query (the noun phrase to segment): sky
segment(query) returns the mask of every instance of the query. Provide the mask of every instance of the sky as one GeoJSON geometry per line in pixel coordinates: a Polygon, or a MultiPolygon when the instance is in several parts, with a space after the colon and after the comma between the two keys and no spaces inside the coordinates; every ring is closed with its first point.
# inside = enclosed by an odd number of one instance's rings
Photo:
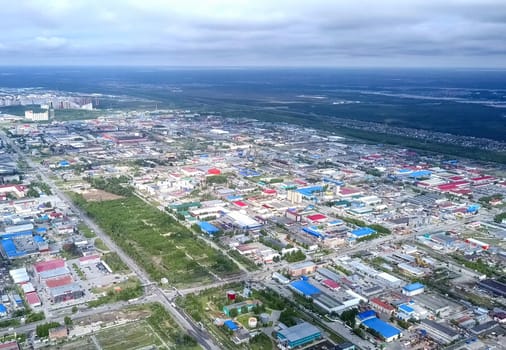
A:
{"type": "Polygon", "coordinates": [[[251,0],[29,0],[0,0],[0,65],[135,65],[158,66],[213,66],[392,67],[467,67],[506,68],[506,0],[251,0]]]}

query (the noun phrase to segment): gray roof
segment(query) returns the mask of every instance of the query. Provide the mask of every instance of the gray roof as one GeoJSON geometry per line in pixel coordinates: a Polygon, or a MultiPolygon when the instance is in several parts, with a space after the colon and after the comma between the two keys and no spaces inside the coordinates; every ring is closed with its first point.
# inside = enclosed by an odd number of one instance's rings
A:
{"type": "Polygon", "coordinates": [[[423,325],[424,325],[436,330],[446,335],[451,338],[457,336],[458,332],[447,326],[436,322],[431,320],[430,320],[425,319],[421,321],[423,327],[423,325]]]}
{"type": "Polygon", "coordinates": [[[69,284],[52,288],[49,289],[50,294],[54,297],[57,296],[69,293],[80,291],[82,290],[78,283],[72,283],[70,284],[69,284]]]}
{"type": "Polygon", "coordinates": [[[321,333],[320,329],[309,323],[306,322],[299,324],[277,332],[290,342],[294,342],[306,337],[313,335],[316,333],[321,333]]]}
{"type": "Polygon", "coordinates": [[[69,269],[66,267],[60,267],[62,268],[58,268],[41,272],[39,274],[40,278],[43,279],[48,279],[54,277],[65,275],[70,273],[69,269]]]}

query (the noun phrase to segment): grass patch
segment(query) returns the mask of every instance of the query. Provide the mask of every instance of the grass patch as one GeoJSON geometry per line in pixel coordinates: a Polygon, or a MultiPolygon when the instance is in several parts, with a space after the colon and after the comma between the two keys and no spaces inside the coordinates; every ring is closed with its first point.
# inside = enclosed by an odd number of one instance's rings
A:
{"type": "Polygon", "coordinates": [[[95,238],[94,244],[96,248],[102,251],[106,251],[110,250],[108,248],[102,240],[103,239],[98,238],[96,240],[95,238]]]}
{"type": "Polygon", "coordinates": [[[85,238],[90,239],[96,237],[96,235],[88,226],[83,223],[81,223],[78,225],[78,229],[80,233],[81,232],[85,238]]]}
{"type": "MultiPolygon", "coordinates": [[[[196,239],[193,233],[167,214],[163,213],[134,196],[115,200],[99,202],[86,202],[81,195],[72,194],[74,201],[86,211],[110,236],[119,246],[147,271],[152,279],[158,281],[165,276],[170,282],[179,286],[200,283],[205,283],[213,279],[209,271],[221,276],[229,276],[239,272],[238,267],[227,257],[204,242],[196,239]]],[[[94,244],[100,249],[100,245],[94,244]]]]}
{"type": "Polygon", "coordinates": [[[158,334],[154,333],[149,324],[145,321],[141,321],[134,324],[128,324],[110,328],[100,331],[96,337],[99,343],[104,350],[114,350],[137,349],[145,347],[154,346],[158,348],[163,344],[158,334]]]}
{"type": "Polygon", "coordinates": [[[139,297],[143,295],[143,289],[140,283],[137,279],[133,278],[129,278],[128,280],[112,286],[107,288],[96,288],[92,291],[97,294],[100,293],[106,293],[104,295],[95,300],[88,302],[88,307],[96,307],[104,304],[117,302],[118,301],[125,301],[139,297]]]}
{"type": "Polygon", "coordinates": [[[118,273],[128,273],[129,271],[128,267],[127,266],[115,252],[110,252],[102,256],[103,261],[111,268],[113,272],[118,273]]]}

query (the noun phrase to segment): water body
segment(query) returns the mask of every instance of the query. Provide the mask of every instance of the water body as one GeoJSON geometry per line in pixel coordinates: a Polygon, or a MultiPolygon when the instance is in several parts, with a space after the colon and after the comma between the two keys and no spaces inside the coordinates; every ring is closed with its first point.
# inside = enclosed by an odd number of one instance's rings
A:
{"type": "Polygon", "coordinates": [[[236,69],[158,68],[136,67],[110,68],[100,67],[0,67],[0,88],[38,88],[50,90],[135,96],[151,101],[153,107],[186,107],[206,111],[218,111],[231,116],[250,116],[261,115],[266,119],[295,121],[338,117],[386,123],[393,126],[418,128],[469,136],[483,137],[506,141],[506,70],[382,69],[236,69]]]}

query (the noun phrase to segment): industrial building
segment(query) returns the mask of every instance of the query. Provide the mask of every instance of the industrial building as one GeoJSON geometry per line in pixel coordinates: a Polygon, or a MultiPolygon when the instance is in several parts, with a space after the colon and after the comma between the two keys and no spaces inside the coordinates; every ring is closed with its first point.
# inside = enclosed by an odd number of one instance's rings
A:
{"type": "Polygon", "coordinates": [[[288,272],[290,276],[294,277],[303,276],[301,275],[311,274],[315,272],[317,268],[317,266],[314,262],[310,261],[302,261],[304,262],[295,263],[289,266],[288,268],[288,272]]]}
{"type": "Polygon", "coordinates": [[[506,296],[506,284],[492,279],[485,279],[483,280],[478,282],[477,285],[479,288],[493,294],[494,295],[504,297],[506,296]]]}
{"type": "Polygon", "coordinates": [[[306,322],[302,323],[277,332],[277,338],[280,344],[292,348],[303,346],[321,338],[323,333],[315,326],[306,322]]]}
{"type": "Polygon", "coordinates": [[[228,316],[230,316],[230,312],[233,310],[237,310],[238,315],[239,314],[243,313],[243,308],[247,308],[247,312],[249,312],[253,310],[253,308],[257,306],[262,304],[261,301],[257,300],[247,300],[245,301],[228,305],[223,307],[223,312],[228,316]]]}
{"type": "Polygon", "coordinates": [[[400,330],[386,322],[376,317],[376,313],[372,310],[368,310],[358,314],[357,317],[358,321],[366,327],[375,331],[383,338],[385,342],[390,342],[402,337],[402,333],[400,330]]]}
{"type": "Polygon", "coordinates": [[[78,299],[84,296],[84,292],[80,286],[76,283],[69,284],[52,288],[49,288],[49,295],[52,302],[55,303],[78,299]]]}
{"type": "Polygon", "coordinates": [[[444,344],[448,344],[458,339],[459,337],[459,333],[451,328],[447,326],[428,319],[421,320],[421,328],[425,330],[433,339],[440,343],[444,344]]]}
{"type": "Polygon", "coordinates": [[[406,295],[407,296],[412,296],[420,294],[424,292],[424,288],[425,288],[423,284],[416,282],[415,283],[409,284],[403,287],[402,290],[402,294],[406,295]]]}
{"type": "Polygon", "coordinates": [[[289,288],[298,294],[302,295],[307,298],[315,297],[317,295],[321,293],[321,290],[316,287],[307,281],[305,280],[298,280],[290,283],[289,288]]]}

